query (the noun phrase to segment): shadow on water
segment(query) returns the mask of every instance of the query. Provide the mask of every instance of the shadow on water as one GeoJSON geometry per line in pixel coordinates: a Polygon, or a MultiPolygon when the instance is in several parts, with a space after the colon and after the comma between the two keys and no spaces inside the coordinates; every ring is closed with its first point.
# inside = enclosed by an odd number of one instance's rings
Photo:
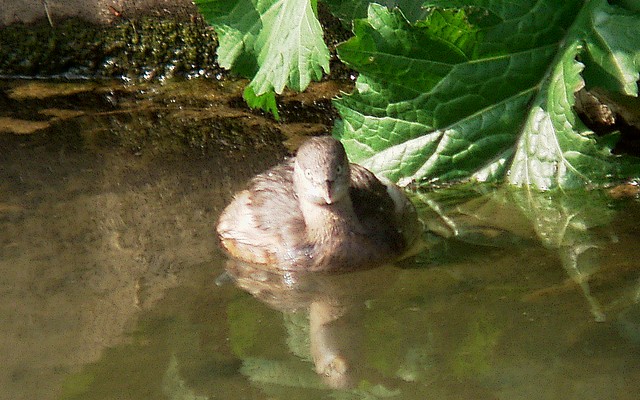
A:
{"type": "Polygon", "coordinates": [[[225,260],[213,236],[216,217],[247,178],[280,160],[286,152],[280,132],[296,129],[317,132],[318,126],[298,121],[284,127],[233,106],[238,101],[211,92],[199,93],[188,83],[170,90],[107,88],[101,85],[37,85],[37,96],[18,83],[10,83],[0,96],[0,213],[0,353],[4,366],[0,375],[0,398],[14,399],[294,399],[298,398],[365,399],[569,399],[636,398],[640,384],[640,267],[636,255],[640,206],[636,200],[614,200],[604,191],[562,196],[476,188],[415,194],[413,199],[434,235],[429,235],[429,250],[397,265],[341,275],[275,274],[225,260]],[[216,285],[216,279],[226,270],[234,283],[216,285]]]}

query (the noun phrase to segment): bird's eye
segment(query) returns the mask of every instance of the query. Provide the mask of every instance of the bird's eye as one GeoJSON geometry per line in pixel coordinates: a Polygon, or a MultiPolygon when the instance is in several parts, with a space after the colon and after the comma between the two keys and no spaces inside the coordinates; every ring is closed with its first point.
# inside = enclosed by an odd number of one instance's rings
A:
{"type": "Polygon", "coordinates": [[[304,174],[305,172],[305,176],[307,179],[311,179],[312,177],[312,173],[311,169],[305,169],[304,174]]]}
{"type": "Polygon", "coordinates": [[[338,175],[341,175],[342,174],[344,169],[342,165],[338,165],[335,170],[338,175]]]}

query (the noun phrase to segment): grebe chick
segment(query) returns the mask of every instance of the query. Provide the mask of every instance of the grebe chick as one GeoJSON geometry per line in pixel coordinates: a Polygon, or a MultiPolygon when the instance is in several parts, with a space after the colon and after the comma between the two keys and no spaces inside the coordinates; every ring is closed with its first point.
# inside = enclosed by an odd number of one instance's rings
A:
{"type": "Polygon", "coordinates": [[[220,216],[217,231],[222,245],[231,256],[248,262],[272,265],[281,270],[339,271],[376,266],[393,260],[404,254],[421,232],[414,207],[400,189],[389,181],[384,183],[364,167],[349,162],[342,143],[328,136],[310,138],[301,145],[295,157],[258,175],[251,180],[249,188],[238,193],[220,216]]]}

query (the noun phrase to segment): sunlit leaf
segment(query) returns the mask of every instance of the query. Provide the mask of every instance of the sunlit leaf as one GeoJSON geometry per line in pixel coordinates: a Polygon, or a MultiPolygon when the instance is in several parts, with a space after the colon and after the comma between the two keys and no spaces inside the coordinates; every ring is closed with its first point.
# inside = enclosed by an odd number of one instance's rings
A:
{"type": "Polygon", "coordinates": [[[296,90],[304,90],[312,79],[320,79],[323,71],[329,72],[329,53],[322,39],[322,30],[316,16],[316,0],[196,0],[195,2],[209,23],[215,28],[219,35],[218,62],[222,67],[234,70],[253,79],[250,84],[254,93],[258,96],[273,91],[280,94],[286,86],[296,90]]]}
{"type": "Polygon", "coordinates": [[[427,20],[412,24],[398,11],[371,3],[367,19],[354,22],[354,37],[337,48],[340,58],[360,73],[355,92],[334,102],[343,119],[336,124],[334,134],[344,142],[351,159],[401,184],[458,180],[503,181],[542,189],[567,188],[604,184],[620,179],[640,176],[640,163],[635,159],[611,155],[611,139],[601,141],[583,125],[573,110],[575,92],[585,85],[582,72],[586,63],[589,82],[634,95],[640,67],[640,16],[600,0],[591,2],[538,0],[511,2],[505,1],[433,1],[423,4],[433,9],[427,20]],[[432,7],[457,7],[450,10],[432,7]]]}
{"type": "Polygon", "coordinates": [[[316,15],[316,0],[196,0],[195,2],[206,19],[218,32],[219,46],[217,52],[219,65],[252,79],[243,97],[251,107],[258,107],[278,117],[275,101],[275,93],[279,94],[287,87],[299,91],[304,90],[312,80],[319,80],[324,72],[329,73],[329,52],[322,38],[323,33],[316,15]]]}

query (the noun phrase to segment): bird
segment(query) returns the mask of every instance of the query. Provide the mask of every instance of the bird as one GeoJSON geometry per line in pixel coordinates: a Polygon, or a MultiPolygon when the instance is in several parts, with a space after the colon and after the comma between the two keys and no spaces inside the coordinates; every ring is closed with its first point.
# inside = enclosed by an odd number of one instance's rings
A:
{"type": "Polygon", "coordinates": [[[247,262],[267,265],[283,271],[315,271],[338,272],[378,266],[399,258],[412,247],[420,235],[421,228],[414,206],[399,187],[384,178],[379,178],[369,170],[357,164],[350,163],[343,144],[332,136],[317,136],[306,140],[299,148],[295,156],[256,176],[250,181],[248,188],[237,193],[220,215],[216,229],[221,245],[231,257],[247,262]]]}

